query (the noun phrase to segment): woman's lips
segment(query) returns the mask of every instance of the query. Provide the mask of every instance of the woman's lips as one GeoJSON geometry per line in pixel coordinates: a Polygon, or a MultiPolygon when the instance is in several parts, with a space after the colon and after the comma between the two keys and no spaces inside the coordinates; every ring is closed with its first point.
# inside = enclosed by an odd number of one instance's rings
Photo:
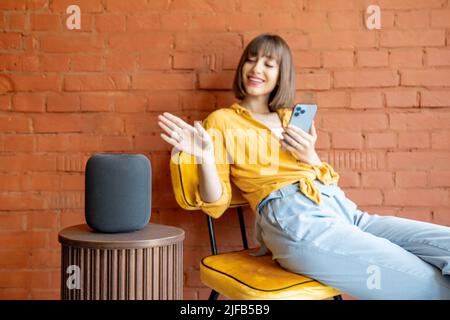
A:
{"type": "Polygon", "coordinates": [[[265,82],[263,80],[255,77],[248,77],[248,82],[250,86],[252,86],[256,87],[261,85],[265,82]]]}

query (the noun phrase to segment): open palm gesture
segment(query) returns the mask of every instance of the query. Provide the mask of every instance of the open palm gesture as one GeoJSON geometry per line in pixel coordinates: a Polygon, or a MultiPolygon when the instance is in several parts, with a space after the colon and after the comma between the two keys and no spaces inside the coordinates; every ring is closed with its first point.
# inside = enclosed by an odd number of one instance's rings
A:
{"type": "Polygon", "coordinates": [[[195,121],[193,127],[181,119],[165,111],[162,115],[158,115],[158,125],[166,132],[161,134],[161,138],[170,144],[174,146],[173,152],[182,151],[194,156],[199,160],[202,159],[212,159],[214,156],[214,148],[212,140],[209,134],[202,126],[199,121],[195,121]]]}

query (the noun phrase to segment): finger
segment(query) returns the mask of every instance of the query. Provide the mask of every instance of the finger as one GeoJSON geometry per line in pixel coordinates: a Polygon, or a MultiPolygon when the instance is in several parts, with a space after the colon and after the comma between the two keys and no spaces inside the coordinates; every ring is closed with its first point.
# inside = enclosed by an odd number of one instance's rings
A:
{"type": "Polygon", "coordinates": [[[203,136],[207,133],[206,131],[201,124],[201,121],[194,121],[194,125],[195,127],[198,131],[201,136],[203,136]]]}
{"type": "Polygon", "coordinates": [[[286,141],[282,140],[281,143],[281,147],[287,151],[287,147],[291,145],[286,141]]]}
{"type": "Polygon", "coordinates": [[[180,125],[170,120],[166,117],[162,115],[158,115],[158,119],[162,122],[173,131],[180,133],[180,131],[186,130],[189,132],[194,132],[195,130],[193,127],[185,123],[180,126],[180,125]]]}
{"type": "Polygon", "coordinates": [[[315,121],[313,121],[311,129],[311,135],[315,138],[317,138],[317,132],[315,126],[315,121]]]}
{"type": "Polygon", "coordinates": [[[292,125],[288,125],[287,129],[285,130],[290,130],[296,133],[300,136],[306,138],[308,138],[310,135],[302,129],[296,126],[292,125]]]}
{"type": "Polygon", "coordinates": [[[307,138],[305,138],[303,137],[293,130],[288,128],[288,129],[285,130],[284,133],[285,136],[288,136],[297,141],[302,143],[306,143],[308,142],[307,138]]]}
{"type": "Polygon", "coordinates": [[[162,122],[160,121],[158,121],[158,125],[166,132],[168,136],[172,136],[172,135],[174,131],[174,130],[171,129],[166,125],[162,122]]]}
{"type": "Polygon", "coordinates": [[[167,126],[166,127],[161,121],[160,126],[165,126],[165,131],[166,131],[168,136],[173,139],[177,141],[179,141],[182,135],[183,130],[182,129],[178,127],[173,130],[167,127],[167,126]]]}
{"type": "Polygon", "coordinates": [[[190,125],[188,124],[180,118],[171,114],[167,112],[164,112],[163,114],[169,122],[171,122],[179,127],[183,129],[186,128],[190,130],[191,131],[195,129],[190,125]]]}
{"type": "Polygon", "coordinates": [[[307,139],[307,140],[312,138],[312,136],[304,131],[304,130],[298,127],[292,125],[288,125],[288,129],[287,130],[289,129],[293,131],[303,138],[307,139]]]}
{"type": "Polygon", "coordinates": [[[167,118],[167,117],[159,115],[158,118],[161,122],[162,122],[168,127],[172,130],[175,130],[180,127],[179,126],[167,118]]]}
{"type": "Polygon", "coordinates": [[[285,133],[283,141],[288,145],[294,145],[298,143],[293,139],[293,138],[286,134],[285,133]]]}
{"type": "Polygon", "coordinates": [[[287,146],[288,144],[284,141],[282,140],[280,144],[282,149],[286,151],[287,151],[287,146]]]}
{"type": "Polygon", "coordinates": [[[288,129],[288,130],[285,131],[284,136],[293,140],[297,143],[299,144],[306,145],[308,144],[308,140],[307,140],[294,132],[293,131],[288,129]]]}
{"type": "Polygon", "coordinates": [[[303,145],[290,141],[285,140],[284,143],[285,149],[289,150],[290,151],[301,151],[305,149],[305,147],[303,145]]]}
{"type": "Polygon", "coordinates": [[[177,141],[173,139],[166,135],[167,134],[162,133],[161,135],[160,133],[161,138],[170,144],[174,146],[175,146],[179,143],[177,141]]]}
{"type": "Polygon", "coordinates": [[[285,148],[286,150],[291,152],[292,153],[296,154],[297,150],[292,146],[286,143],[283,144],[285,144],[285,148]]]}

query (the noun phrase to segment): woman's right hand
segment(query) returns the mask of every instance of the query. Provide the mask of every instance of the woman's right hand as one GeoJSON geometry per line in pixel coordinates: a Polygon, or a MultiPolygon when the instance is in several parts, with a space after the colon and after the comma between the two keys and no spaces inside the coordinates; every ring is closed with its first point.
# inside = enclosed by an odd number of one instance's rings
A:
{"type": "Polygon", "coordinates": [[[194,121],[194,127],[188,124],[180,118],[165,111],[162,115],[158,115],[158,124],[165,132],[160,135],[163,140],[174,146],[174,152],[182,151],[187,153],[196,157],[197,160],[207,160],[214,159],[214,146],[211,138],[207,131],[202,126],[199,121],[194,121]]]}

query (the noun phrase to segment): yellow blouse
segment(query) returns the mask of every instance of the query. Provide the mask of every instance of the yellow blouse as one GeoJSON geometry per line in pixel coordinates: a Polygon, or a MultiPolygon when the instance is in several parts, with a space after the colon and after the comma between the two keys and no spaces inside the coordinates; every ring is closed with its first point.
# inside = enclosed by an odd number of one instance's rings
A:
{"type": "MultiPolygon", "coordinates": [[[[221,216],[229,206],[231,201],[231,190],[230,179],[241,191],[243,196],[249,203],[254,213],[259,202],[272,192],[284,186],[298,182],[301,192],[315,203],[320,204],[320,193],[312,181],[318,178],[323,184],[337,183],[340,175],[335,172],[331,165],[325,162],[318,166],[314,166],[299,161],[288,151],[281,149],[280,140],[266,125],[252,117],[251,111],[236,103],[229,107],[216,110],[209,114],[203,122],[203,126],[211,136],[214,144],[215,154],[215,161],[222,187],[222,195],[216,202],[204,202],[201,198],[198,187],[195,194],[196,206],[209,215],[216,218],[221,216]]],[[[284,128],[287,127],[292,112],[292,108],[282,108],[276,110],[284,128]]]]}

